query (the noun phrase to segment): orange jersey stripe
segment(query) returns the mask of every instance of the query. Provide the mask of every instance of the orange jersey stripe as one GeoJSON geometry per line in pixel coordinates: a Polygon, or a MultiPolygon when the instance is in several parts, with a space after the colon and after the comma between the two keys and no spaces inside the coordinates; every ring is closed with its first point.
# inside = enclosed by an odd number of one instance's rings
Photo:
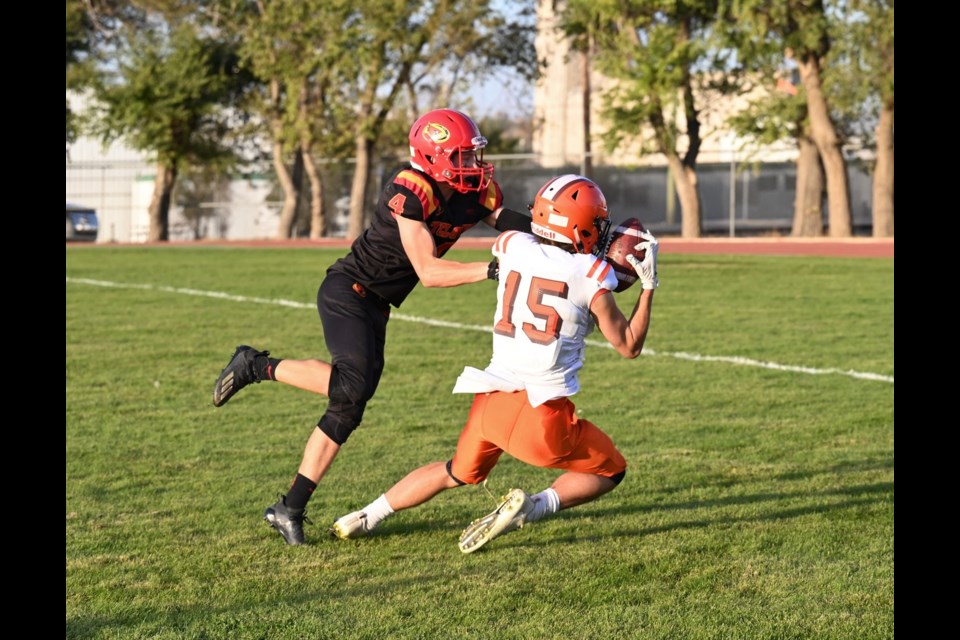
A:
{"type": "Polygon", "coordinates": [[[411,191],[417,196],[421,203],[425,220],[436,210],[439,205],[439,200],[434,194],[431,186],[428,181],[418,174],[411,170],[402,170],[393,181],[397,184],[405,187],[411,191]]]}
{"type": "Polygon", "coordinates": [[[496,253],[501,255],[505,252],[507,241],[519,232],[514,230],[509,230],[500,234],[495,242],[496,253]]]}
{"type": "Polygon", "coordinates": [[[593,263],[591,267],[588,271],[586,275],[587,278],[593,277],[594,274],[598,268],[603,262],[599,257],[595,257],[593,263]]]}
{"type": "Polygon", "coordinates": [[[597,282],[602,282],[603,280],[609,272],[612,267],[609,263],[601,262],[606,265],[600,273],[596,278],[597,282]]]}

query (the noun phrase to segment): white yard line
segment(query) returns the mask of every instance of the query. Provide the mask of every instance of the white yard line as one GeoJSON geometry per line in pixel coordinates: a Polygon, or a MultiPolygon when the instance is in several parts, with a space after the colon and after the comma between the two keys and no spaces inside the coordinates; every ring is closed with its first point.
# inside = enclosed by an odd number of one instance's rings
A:
{"type": "MultiPolygon", "coordinates": [[[[874,373],[834,368],[823,369],[810,367],[787,365],[735,356],[713,356],[681,352],[660,352],[645,347],[641,355],[672,358],[692,361],[717,362],[811,375],[841,375],[859,379],[890,383],[894,383],[894,377],[874,373]]],[[[174,294],[213,298],[238,302],[251,303],[302,309],[316,309],[315,303],[305,303],[282,299],[253,297],[214,291],[209,291],[149,284],[123,283],[91,279],[66,277],[67,283],[114,288],[148,290],[174,294]]],[[[473,325],[409,315],[398,312],[393,312],[390,319],[446,328],[492,333],[490,326],[473,325]]],[[[587,345],[604,348],[612,348],[606,341],[586,340],[587,345]]]]}

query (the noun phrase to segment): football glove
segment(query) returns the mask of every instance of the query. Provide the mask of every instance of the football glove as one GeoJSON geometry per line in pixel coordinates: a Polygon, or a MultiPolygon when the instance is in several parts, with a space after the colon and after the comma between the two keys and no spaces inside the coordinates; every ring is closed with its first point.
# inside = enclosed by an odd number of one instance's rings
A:
{"type": "Polygon", "coordinates": [[[659,243],[655,237],[648,232],[645,231],[640,233],[640,237],[645,241],[639,243],[635,246],[635,250],[645,250],[645,255],[643,260],[638,260],[634,255],[627,255],[626,259],[637,273],[643,289],[656,289],[659,285],[656,266],[659,243]]]}
{"type": "Polygon", "coordinates": [[[492,259],[488,266],[487,274],[487,278],[494,281],[498,281],[499,277],[499,263],[496,257],[492,259]]]}

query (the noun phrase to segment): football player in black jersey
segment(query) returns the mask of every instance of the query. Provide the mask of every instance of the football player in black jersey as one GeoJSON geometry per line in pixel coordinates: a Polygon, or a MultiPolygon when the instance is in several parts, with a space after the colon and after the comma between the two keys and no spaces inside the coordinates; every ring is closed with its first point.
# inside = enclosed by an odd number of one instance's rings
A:
{"type": "Polygon", "coordinates": [[[384,348],[391,307],[399,307],[419,281],[426,287],[450,287],[498,278],[497,261],[462,263],[442,258],[463,233],[481,221],[501,231],[515,229],[530,232],[530,216],[502,207],[503,194],[493,178],[494,166],[482,158],[487,141],[471,118],[455,110],[441,109],[428,112],[414,123],[409,134],[411,163],[397,171],[382,192],[371,223],[353,243],[349,253],[331,266],[318,290],[317,304],[331,361],[278,359],[247,345],[239,346],[215,383],[213,405],[222,406],[239,390],[252,383],[276,381],[328,396],[328,407],[307,442],[298,472],[287,494],[265,510],[264,519],[281,534],[288,544],[304,544],[303,524],[307,502],[344,443],[361,422],[366,404],[377,390],[384,365],[384,348]]]}

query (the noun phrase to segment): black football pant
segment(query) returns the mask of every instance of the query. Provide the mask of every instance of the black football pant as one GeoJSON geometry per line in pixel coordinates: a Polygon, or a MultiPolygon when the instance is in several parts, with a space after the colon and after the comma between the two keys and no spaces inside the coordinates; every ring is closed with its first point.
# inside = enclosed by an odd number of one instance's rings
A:
{"type": "Polygon", "coordinates": [[[327,408],[317,425],[333,441],[342,445],[361,422],[367,401],[375,394],[383,370],[386,328],[390,313],[390,305],[372,292],[367,291],[350,277],[337,272],[328,272],[318,291],[317,305],[323,327],[326,345],[331,356],[332,369],[328,392],[329,400],[327,408]]]}

